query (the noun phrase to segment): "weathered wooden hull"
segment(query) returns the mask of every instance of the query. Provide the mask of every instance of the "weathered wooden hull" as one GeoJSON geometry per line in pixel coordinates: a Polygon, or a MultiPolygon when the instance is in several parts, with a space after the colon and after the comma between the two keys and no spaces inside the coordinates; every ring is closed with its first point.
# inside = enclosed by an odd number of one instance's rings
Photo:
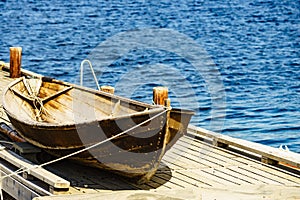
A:
{"type": "Polygon", "coordinates": [[[112,171],[116,173],[142,181],[148,181],[157,169],[161,159],[167,149],[168,149],[186,132],[187,126],[193,113],[189,111],[175,110],[170,110],[169,116],[164,107],[150,105],[98,91],[88,89],[52,80],[44,81],[29,81],[28,85],[32,84],[37,85],[38,91],[32,92],[28,92],[28,87],[26,88],[26,80],[20,79],[11,84],[4,93],[3,104],[5,110],[10,120],[14,126],[27,141],[36,146],[37,146],[58,157],[65,156],[96,144],[101,143],[100,145],[75,155],[70,158],[81,163],[100,168],[112,171]],[[122,134],[117,137],[104,143],[102,142],[117,135],[122,134]],[[40,99],[32,98],[34,92],[40,99]],[[137,127],[137,125],[148,120],[150,121],[137,127]],[[57,95],[58,91],[64,91],[57,95]]]}

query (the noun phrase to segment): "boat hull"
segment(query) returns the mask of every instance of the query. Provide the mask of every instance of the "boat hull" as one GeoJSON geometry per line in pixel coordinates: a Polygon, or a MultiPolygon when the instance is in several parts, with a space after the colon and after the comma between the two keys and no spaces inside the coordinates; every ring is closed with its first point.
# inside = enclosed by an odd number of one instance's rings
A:
{"type": "MultiPolygon", "coordinates": [[[[132,178],[141,182],[145,182],[149,180],[156,171],[164,154],[180,137],[186,133],[187,126],[193,113],[192,111],[174,109],[168,110],[161,106],[155,106],[138,102],[123,98],[117,96],[72,85],[72,89],[68,89],[69,85],[63,82],[63,86],[55,86],[62,83],[53,80],[43,83],[41,87],[50,88],[57,88],[68,91],[56,96],[55,90],[51,92],[39,88],[40,95],[46,100],[49,95],[55,96],[52,100],[42,105],[37,109],[46,108],[48,113],[42,115],[36,116],[37,110],[36,105],[28,100],[28,92],[24,85],[24,81],[18,80],[9,86],[4,93],[3,102],[4,108],[12,124],[19,132],[22,137],[30,143],[40,148],[57,157],[64,157],[72,154],[71,159],[79,163],[111,171],[126,177],[132,178]],[[55,115],[62,116],[61,108],[55,109],[49,106],[60,104],[63,108],[67,106],[68,101],[73,103],[73,105],[67,109],[76,109],[75,104],[89,106],[86,102],[79,103],[74,103],[74,93],[78,97],[78,92],[83,97],[94,95],[96,96],[94,100],[99,106],[98,110],[103,108],[103,101],[108,102],[113,102],[112,105],[106,107],[114,110],[119,107],[121,115],[113,115],[94,117],[88,120],[80,120],[76,119],[76,110],[72,110],[74,119],[66,119],[67,123],[62,123],[63,119],[61,116],[61,123],[52,123],[55,115]],[[21,117],[15,111],[15,105],[10,105],[11,101],[7,102],[11,98],[16,98],[13,100],[23,107],[19,110],[21,117]],[[47,115],[52,116],[47,122],[47,115]],[[27,115],[20,112],[27,111],[27,115]]],[[[88,110],[90,107],[79,106],[81,110],[88,110]]],[[[81,116],[79,119],[86,119],[81,116]]]]}

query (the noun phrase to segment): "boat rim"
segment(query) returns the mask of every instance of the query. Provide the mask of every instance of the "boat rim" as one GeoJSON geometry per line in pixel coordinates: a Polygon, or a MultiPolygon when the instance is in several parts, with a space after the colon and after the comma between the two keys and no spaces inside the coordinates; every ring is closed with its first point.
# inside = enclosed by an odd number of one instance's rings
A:
{"type": "MultiPolygon", "coordinates": [[[[53,79],[54,82],[58,84],[62,84],[68,86],[72,86],[73,88],[96,94],[102,95],[130,103],[139,105],[140,106],[145,107],[145,110],[141,111],[137,111],[133,113],[124,115],[114,116],[109,116],[99,119],[96,118],[91,120],[87,120],[82,122],[77,123],[70,122],[72,123],[64,123],[60,125],[58,123],[54,123],[42,122],[32,120],[22,119],[22,123],[27,124],[25,125],[37,126],[41,128],[58,127],[58,126],[63,127],[71,127],[84,125],[98,121],[109,120],[117,120],[130,117],[146,115],[147,113],[151,118],[152,113],[153,115],[165,112],[168,109],[164,106],[160,105],[153,105],[142,102],[141,102],[123,97],[116,95],[93,89],[77,85],[53,79]]],[[[21,121],[19,117],[15,114],[11,112],[7,109],[7,104],[6,99],[5,97],[9,89],[19,82],[24,78],[22,77],[11,82],[3,91],[2,99],[3,109],[4,109],[6,113],[8,113],[10,117],[14,118],[16,120],[21,121]]]]}

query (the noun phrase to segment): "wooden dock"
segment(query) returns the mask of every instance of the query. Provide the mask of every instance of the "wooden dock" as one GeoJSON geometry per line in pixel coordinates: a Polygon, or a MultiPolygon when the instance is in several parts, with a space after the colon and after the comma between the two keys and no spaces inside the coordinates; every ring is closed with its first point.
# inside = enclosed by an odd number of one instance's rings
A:
{"type": "MultiPolygon", "coordinates": [[[[2,179],[2,189],[15,199],[55,200],[68,199],[153,199],[300,199],[300,154],[288,152],[248,141],[233,138],[190,125],[186,136],[182,137],[164,156],[159,169],[150,182],[140,185],[135,184],[116,175],[96,169],[78,165],[67,160],[62,161],[40,168],[35,164],[2,145],[0,152],[0,167],[2,177],[22,168],[30,169],[20,174],[16,174],[2,179]]],[[[13,79],[9,78],[9,71],[4,67],[0,72],[0,93],[2,97],[2,91],[13,79]]],[[[0,122],[10,124],[1,106],[0,113],[0,122]]],[[[21,151],[27,148],[22,148],[16,151],[28,158],[31,152],[21,151]]],[[[22,70],[24,74],[29,75],[33,73],[22,70]]]]}

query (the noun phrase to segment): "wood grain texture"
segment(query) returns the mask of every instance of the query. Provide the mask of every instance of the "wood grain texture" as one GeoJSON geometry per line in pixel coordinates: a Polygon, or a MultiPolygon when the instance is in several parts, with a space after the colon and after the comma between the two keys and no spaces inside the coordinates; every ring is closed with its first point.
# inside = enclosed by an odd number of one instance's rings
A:
{"type": "Polygon", "coordinates": [[[20,47],[10,47],[10,78],[19,78],[21,75],[21,70],[22,52],[22,48],[20,47]]]}
{"type": "Polygon", "coordinates": [[[159,105],[165,105],[165,100],[168,99],[168,88],[166,87],[154,87],[153,90],[153,100],[154,104],[159,105]]]}

